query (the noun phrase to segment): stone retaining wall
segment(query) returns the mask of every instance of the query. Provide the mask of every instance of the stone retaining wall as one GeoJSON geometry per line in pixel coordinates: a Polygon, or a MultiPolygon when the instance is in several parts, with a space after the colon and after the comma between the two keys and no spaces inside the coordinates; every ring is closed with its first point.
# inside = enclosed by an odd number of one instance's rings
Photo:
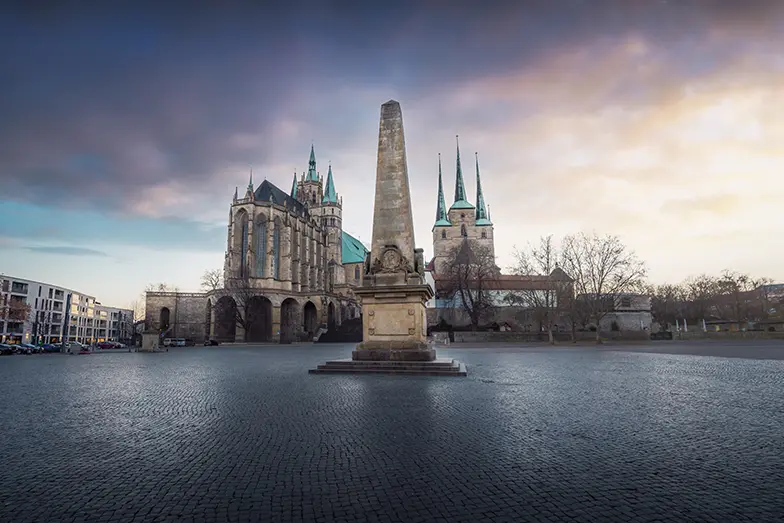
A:
{"type": "Polygon", "coordinates": [[[784,332],[772,331],[734,331],[715,332],[691,331],[689,332],[677,332],[673,333],[673,339],[688,340],[735,340],[748,339],[752,340],[767,339],[771,339],[784,340],[784,332]]]}
{"type": "MultiPolygon", "coordinates": [[[[479,331],[475,332],[468,331],[464,332],[454,332],[454,342],[473,343],[514,342],[548,342],[548,333],[537,333],[514,331],[479,331]]],[[[649,332],[629,331],[631,332],[602,332],[601,337],[606,340],[633,341],[649,341],[649,332]]],[[[595,341],[596,332],[576,332],[577,341],[595,341]]],[[[571,333],[554,333],[554,338],[559,342],[571,341],[571,333]]],[[[443,336],[443,333],[433,332],[434,338],[443,336]]]]}

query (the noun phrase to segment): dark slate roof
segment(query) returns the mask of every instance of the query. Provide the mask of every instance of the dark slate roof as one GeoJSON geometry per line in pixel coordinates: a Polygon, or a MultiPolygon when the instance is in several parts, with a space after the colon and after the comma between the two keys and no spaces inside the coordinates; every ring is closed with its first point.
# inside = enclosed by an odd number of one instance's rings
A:
{"type": "Polygon", "coordinates": [[[289,209],[293,209],[297,215],[304,216],[308,214],[305,209],[304,205],[276,186],[267,180],[264,180],[256,190],[254,194],[255,200],[262,202],[268,202],[272,198],[273,203],[281,206],[285,206],[289,209]]]}

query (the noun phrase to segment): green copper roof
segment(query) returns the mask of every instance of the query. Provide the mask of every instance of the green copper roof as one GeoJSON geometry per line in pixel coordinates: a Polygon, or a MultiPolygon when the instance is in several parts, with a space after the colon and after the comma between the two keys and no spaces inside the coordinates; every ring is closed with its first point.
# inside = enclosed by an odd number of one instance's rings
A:
{"type": "Polygon", "coordinates": [[[441,157],[439,152],[439,164],[438,187],[438,196],[437,203],[436,220],[434,226],[451,226],[451,223],[449,222],[445,204],[442,181],[442,176],[441,157]]]}
{"type": "Polygon", "coordinates": [[[344,231],[342,233],[342,264],[364,263],[366,255],[369,251],[360,241],[344,231]]]}
{"type": "Polygon", "coordinates": [[[313,144],[310,152],[309,167],[308,172],[305,181],[313,181],[318,182],[318,174],[316,170],[316,162],[313,144]]]}
{"type": "Polygon", "coordinates": [[[476,225],[492,225],[489,219],[489,215],[486,208],[481,186],[480,174],[478,162],[478,153],[475,153],[476,159],[476,176],[477,192],[476,221],[476,225]]]}
{"type": "Polygon", "coordinates": [[[451,209],[472,209],[475,207],[467,201],[461,165],[459,147],[459,140],[457,143],[457,152],[456,175],[455,195],[454,202],[450,208],[451,209]]]}
{"type": "Polygon", "coordinates": [[[290,195],[293,199],[296,199],[297,195],[297,187],[298,189],[297,180],[297,176],[295,171],[293,178],[293,182],[291,190],[290,195]]]}
{"type": "Polygon", "coordinates": [[[335,189],[331,167],[331,164],[329,167],[327,180],[322,201],[322,203],[337,203],[337,195],[335,189]]]}

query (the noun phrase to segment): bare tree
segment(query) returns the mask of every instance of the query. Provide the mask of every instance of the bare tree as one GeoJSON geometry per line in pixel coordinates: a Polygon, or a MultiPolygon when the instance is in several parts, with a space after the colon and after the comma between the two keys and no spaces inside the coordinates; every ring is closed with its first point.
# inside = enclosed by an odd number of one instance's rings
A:
{"type": "Polygon", "coordinates": [[[559,319],[570,312],[573,292],[571,279],[559,266],[560,253],[558,247],[553,240],[552,236],[541,237],[538,245],[529,245],[526,251],[516,250],[514,254],[516,263],[512,270],[514,274],[533,277],[529,288],[510,292],[504,297],[507,302],[530,309],[539,325],[539,331],[547,330],[549,343],[554,344],[553,330],[559,319]]]}
{"type": "Polygon", "coordinates": [[[134,300],[131,304],[131,309],[133,312],[133,317],[134,321],[138,321],[145,318],[146,306],[146,300],[143,295],[140,299],[134,300]]]}
{"type": "Polygon", "coordinates": [[[215,269],[213,270],[206,270],[203,274],[201,280],[201,288],[207,292],[212,291],[216,291],[223,288],[223,271],[219,269],[215,269]]]}
{"type": "Polygon", "coordinates": [[[472,330],[476,330],[482,320],[489,316],[494,308],[494,299],[495,287],[493,283],[500,271],[496,265],[494,257],[489,249],[473,241],[466,238],[449,253],[445,272],[442,282],[445,297],[449,298],[455,306],[460,308],[466,313],[470,320],[472,330]]]}
{"type": "Polygon", "coordinates": [[[647,273],[646,265],[636,257],[635,253],[627,248],[617,236],[609,235],[600,237],[596,234],[581,234],[566,237],[562,245],[562,258],[564,269],[574,280],[576,299],[585,309],[587,314],[596,324],[596,342],[601,343],[600,329],[601,320],[616,308],[623,295],[642,291],[647,273]]]}
{"type": "Polygon", "coordinates": [[[230,278],[225,281],[225,288],[227,295],[232,297],[235,305],[232,310],[226,308],[230,306],[226,300],[217,300],[215,307],[216,316],[221,316],[225,318],[229,314],[233,316],[235,324],[241,326],[247,334],[253,318],[249,318],[247,312],[250,301],[256,296],[258,296],[258,291],[251,286],[249,278],[245,277],[239,278],[230,278]]]}
{"type": "Polygon", "coordinates": [[[645,292],[651,296],[651,312],[654,320],[660,324],[664,329],[668,329],[670,325],[675,324],[678,318],[684,318],[686,313],[687,301],[687,292],[684,285],[680,284],[664,284],[655,286],[651,284],[645,292]]]}
{"type": "Polygon", "coordinates": [[[688,319],[698,322],[710,316],[714,313],[718,314],[716,308],[717,302],[717,298],[720,294],[717,278],[703,274],[695,277],[690,277],[685,280],[684,287],[687,301],[685,315],[688,319]]]}
{"type": "Polygon", "coordinates": [[[0,318],[9,322],[27,322],[32,312],[32,307],[23,299],[15,299],[14,297],[4,300],[0,296],[0,318]]]}
{"type": "Polygon", "coordinates": [[[760,307],[761,303],[758,289],[772,282],[767,278],[755,279],[748,275],[725,269],[717,282],[718,291],[722,298],[719,305],[722,315],[738,323],[762,319],[760,307]]]}

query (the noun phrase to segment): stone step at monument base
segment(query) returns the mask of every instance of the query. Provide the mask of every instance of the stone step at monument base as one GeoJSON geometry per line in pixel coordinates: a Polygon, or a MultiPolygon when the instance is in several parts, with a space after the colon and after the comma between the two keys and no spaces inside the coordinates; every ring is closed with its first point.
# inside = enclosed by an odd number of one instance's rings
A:
{"type": "Polygon", "coordinates": [[[465,365],[455,360],[449,359],[439,359],[427,362],[405,361],[360,361],[349,359],[328,361],[314,369],[308,371],[312,374],[358,374],[362,373],[373,374],[408,375],[437,376],[447,376],[466,377],[467,373],[465,365]]]}

